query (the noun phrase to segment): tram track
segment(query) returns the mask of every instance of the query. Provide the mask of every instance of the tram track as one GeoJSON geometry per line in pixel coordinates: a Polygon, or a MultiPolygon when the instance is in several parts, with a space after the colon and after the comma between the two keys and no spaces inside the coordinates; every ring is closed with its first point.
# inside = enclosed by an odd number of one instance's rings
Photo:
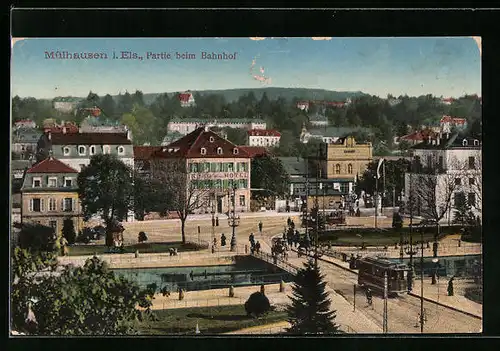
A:
{"type": "MultiPolygon", "coordinates": [[[[358,287],[354,293],[357,282],[358,272],[342,266],[323,258],[318,258],[321,270],[324,275],[330,288],[342,296],[358,310],[362,311],[364,315],[382,328],[383,322],[383,297],[374,294],[372,307],[367,305],[364,291],[358,287]]],[[[482,328],[482,318],[467,312],[454,308],[424,297],[424,333],[478,333],[482,328]]],[[[404,294],[397,297],[388,299],[388,327],[389,333],[420,333],[419,317],[421,309],[421,297],[413,294],[404,294]]]]}

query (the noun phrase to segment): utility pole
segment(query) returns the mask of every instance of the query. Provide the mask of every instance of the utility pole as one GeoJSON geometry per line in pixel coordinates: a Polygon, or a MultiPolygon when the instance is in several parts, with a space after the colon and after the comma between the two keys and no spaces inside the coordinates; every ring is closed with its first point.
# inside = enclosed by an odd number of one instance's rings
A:
{"type": "Polygon", "coordinates": [[[315,243],[315,265],[316,271],[318,268],[318,247],[319,241],[318,243],[319,223],[319,203],[318,199],[319,191],[319,176],[320,172],[319,167],[319,157],[321,144],[319,144],[317,152],[316,169],[316,198],[315,196],[316,202],[316,222],[315,243]]]}
{"type": "Polygon", "coordinates": [[[387,322],[388,316],[388,308],[387,304],[388,294],[388,282],[387,271],[385,271],[384,274],[384,301],[383,320],[383,333],[386,334],[388,333],[388,320],[387,322]]]}
{"type": "Polygon", "coordinates": [[[384,202],[386,194],[386,183],[385,166],[385,159],[382,165],[383,169],[383,192],[381,200],[381,215],[383,215],[383,210],[384,202]]]}
{"type": "Polygon", "coordinates": [[[306,201],[305,214],[302,215],[305,216],[305,220],[306,226],[305,232],[306,238],[308,235],[309,219],[308,208],[309,188],[309,157],[308,157],[305,159],[306,163],[306,201]]]}
{"type": "Polygon", "coordinates": [[[378,173],[377,171],[376,178],[376,188],[374,201],[375,213],[375,228],[377,228],[377,221],[378,203],[378,173]]]}
{"type": "Polygon", "coordinates": [[[420,261],[421,285],[421,300],[420,325],[420,330],[422,334],[424,330],[424,299],[423,295],[424,291],[423,286],[424,282],[423,278],[424,274],[423,266],[424,260],[424,254],[423,233],[423,228],[419,228],[421,229],[421,257],[420,261]]]}

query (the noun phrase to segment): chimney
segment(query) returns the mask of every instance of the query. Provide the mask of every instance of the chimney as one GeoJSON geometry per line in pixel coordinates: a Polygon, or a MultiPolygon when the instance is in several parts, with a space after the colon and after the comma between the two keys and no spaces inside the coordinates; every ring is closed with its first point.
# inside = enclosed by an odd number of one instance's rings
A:
{"type": "Polygon", "coordinates": [[[51,140],[51,132],[49,129],[48,134],[48,140],[51,140]]]}

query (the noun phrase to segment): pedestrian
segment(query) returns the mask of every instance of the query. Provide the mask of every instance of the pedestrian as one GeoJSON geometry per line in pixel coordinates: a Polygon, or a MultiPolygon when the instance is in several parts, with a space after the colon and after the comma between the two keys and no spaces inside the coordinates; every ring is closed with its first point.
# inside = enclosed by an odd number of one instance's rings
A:
{"type": "Polygon", "coordinates": [[[447,293],[448,291],[448,296],[454,296],[454,288],[453,284],[454,276],[452,276],[449,281],[448,284],[447,293]]]}
{"type": "Polygon", "coordinates": [[[221,246],[226,246],[226,238],[223,232],[221,235],[221,246]]]}
{"type": "Polygon", "coordinates": [[[213,242],[214,247],[217,247],[217,239],[218,238],[214,237],[213,242]]]}
{"type": "Polygon", "coordinates": [[[290,226],[291,224],[291,219],[289,216],[287,219],[287,225],[290,226]]]}
{"type": "Polygon", "coordinates": [[[290,225],[293,231],[294,228],[295,230],[295,224],[293,220],[291,220],[291,225],[290,225]]]}
{"type": "Polygon", "coordinates": [[[262,234],[263,225],[262,221],[259,221],[258,228],[259,228],[259,232],[262,234]]]}
{"type": "Polygon", "coordinates": [[[369,287],[366,291],[366,296],[368,305],[372,305],[372,292],[370,288],[369,287]]]}
{"type": "Polygon", "coordinates": [[[212,215],[212,227],[215,227],[215,219],[212,215]]]}
{"type": "Polygon", "coordinates": [[[283,232],[282,237],[282,238],[285,242],[287,239],[287,233],[286,232],[287,231],[283,232]]]}
{"type": "Polygon", "coordinates": [[[217,215],[215,220],[216,226],[219,226],[219,218],[217,215]]]}
{"type": "Polygon", "coordinates": [[[252,232],[249,236],[249,241],[251,245],[251,247],[254,247],[255,246],[255,242],[254,235],[252,232]]]}
{"type": "Polygon", "coordinates": [[[255,249],[258,254],[260,251],[260,249],[261,245],[259,241],[257,239],[257,242],[255,244],[255,249]]]}

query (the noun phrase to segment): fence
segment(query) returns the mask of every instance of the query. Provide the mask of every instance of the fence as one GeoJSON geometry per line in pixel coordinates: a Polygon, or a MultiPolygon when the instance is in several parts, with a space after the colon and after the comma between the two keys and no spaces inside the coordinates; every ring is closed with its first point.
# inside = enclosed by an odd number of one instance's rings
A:
{"type": "Polygon", "coordinates": [[[263,252],[255,252],[252,254],[255,258],[256,257],[274,265],[283,270],[288,272],[293,275],[296,275],[298,271],[298,267],[295,266],[283,260],[276,256],[273,256],[267,253],[263,252]]]}

